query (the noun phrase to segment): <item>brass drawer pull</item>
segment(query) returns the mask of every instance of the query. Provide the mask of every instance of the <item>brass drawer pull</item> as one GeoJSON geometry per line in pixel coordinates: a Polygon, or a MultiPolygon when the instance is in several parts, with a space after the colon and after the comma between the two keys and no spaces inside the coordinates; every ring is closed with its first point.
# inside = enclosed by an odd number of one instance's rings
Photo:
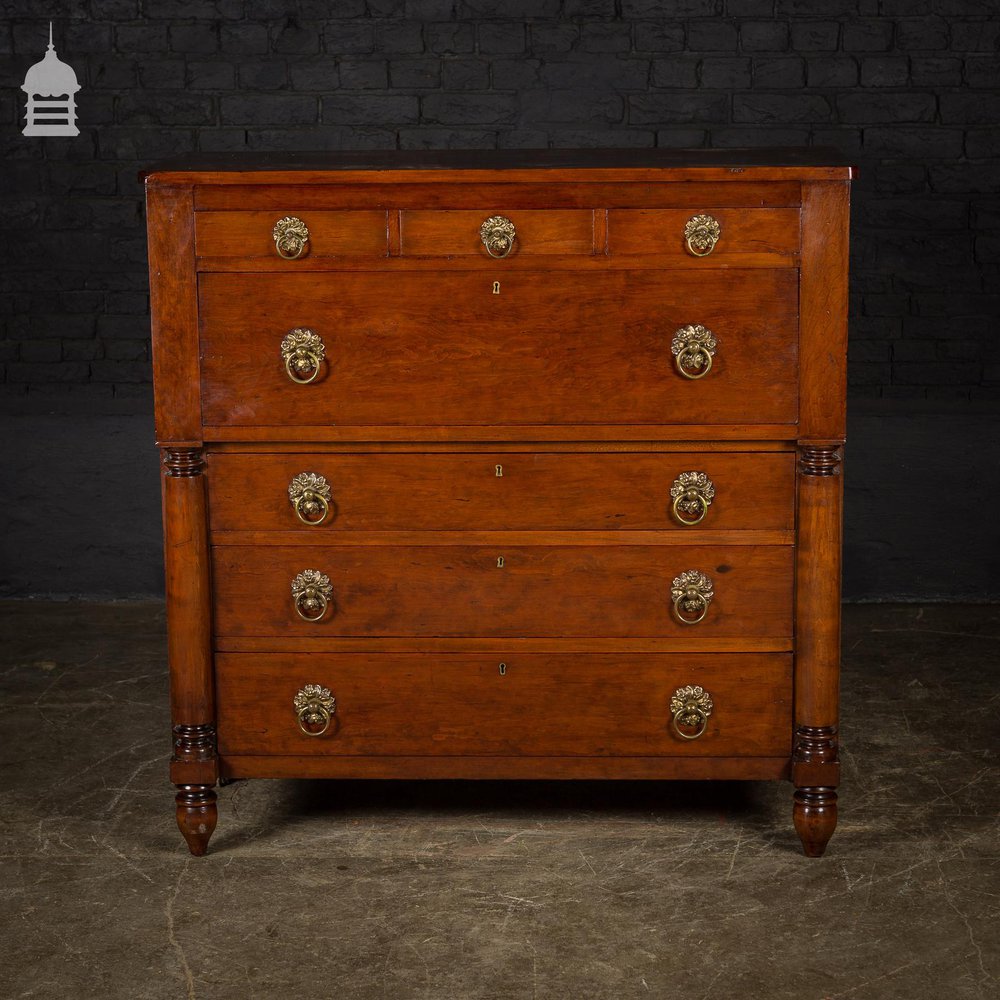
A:
{"type": "Polygon", "coordinates": [[[503,216],[493,216],[485,220],[480,227],[480,238],[488,254],[493,258],[500,259],[507,257],[512,250],[516,237],[515,227],[511,220],[503,216]]]}
{"type": "Polygon", "coordinates": [[[705,377],[711,369],[718,342],[713,332],[700,324],[683,326],[675,332],[671,344],[671,351],[674,356],[675,366],[680,375],[688,379],[695,380],[705,377]]]}
{"type": "Polygon", "coordinates": [[[288,486],[288,495],[295,514],[302,523],[311,526],[318,526],[325,521],[331,511],[331,489],[324,476],[304,472],[295,476],[288,486]]]}
{"type": "Polygon", "coordinates": [[[299,728],[304,735],[317,738],[327,732],[336,711],[336,699],[328,688],[313,684],[307,684],[295,695],[293,703],[299,728]]]}
{"type": "Polygon", "coordinates": [[[705,618],[710,604],[714,596],[712,580],[703,572],[696,570],[688,570],[675,577],[672,583],[671,595],[674,617],[680,624],[693,625],[699,623],[705,618]]]}
{"type": "Polygon", "coordinates": [[[304,256],[308,253],[309,232],[308,227],[300,218],[289,216],[276,221],[272,234],[277,254],[285,260],[294,260],[304,256]]]}
{"type": "Polygon", "coordinates": [[[700,686],[690,685],[676,689],[671,699],[670,708],[672,716],[671,726],[675,734],[682,739],[693,740],[703,735],[707,727],[708,720],[714,707],[711,695],[700,686]],[[694,729],[693,735],[685,732],[681,727],[694,729]]]}
{"type": "Polygon", "coordinates": [[[296,576],[291,585],[295,610],[299,617],[308,622],[317,622],[323,619],[332,604],[333,589],[328,576],[315,570],[305,570],[296,576]]]}
{"type": "Polygon", "coordinates": [[[321,338],[308,328],[297,328],[290,331],[283,339],[280,346],[286,373],[293,382],[304,385],[313,382],[319,374],[325,357],[325,346],[321,338]]]}
{"type": "Polygon", "coordinates": [[[684,526],[695,526],[704,519],[715,495],[715,486],[705,472],[692,471],[681,473],[674,481],[669,492],[673,500],[671,511],[676,522],[684,526]]]}
{"type": "Polygon", "coordinates": [[[689,253],[697,257],[703,257],[712,253],[721,236],[721,227],[718,221],[710,215],[700,214],[689,219],[685,225],[684,230],[685,245],[689,253]]]}

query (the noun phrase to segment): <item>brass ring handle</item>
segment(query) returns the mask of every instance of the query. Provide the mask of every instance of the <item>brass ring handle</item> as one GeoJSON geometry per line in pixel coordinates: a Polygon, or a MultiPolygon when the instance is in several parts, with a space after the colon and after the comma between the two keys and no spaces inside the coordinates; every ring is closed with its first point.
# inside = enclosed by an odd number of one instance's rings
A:
{"type": "Polygon", "coordinates": [[[305,223],[299,218],[292,216],[287,216],[277,221],[274,226],[272,234],[277,254],[285,260],[294,260],[304,256],[308,252],[309,230],[305,223]]]}
{"type": "Polygon", "coordinates": [[[325,358],[325,346],[321,338],[309,328],[295,328],[287,333],[281,342],[280,348],[286,373],[289,379],[298,384],[305,385],[314,381],[320,373],[322,364],[325,358]]]}
{"type": "Polygon", "coordinates": [[[502,259],[508,256],[512,251],[516,237],[516,232],[514,224],[509,218],[502,216],[493,216],[485,220],[480,227],[480,238],[489,256],[495,259],[502,259]]]}
{"type": "Polygon", "coordinates": [[[671,510],[674,520],[681,525],[690,527],[700,524],[707,514],[715,494],[714,484],[705,472],[692,471],[681,473],[674,481],[670,490],[673,501],[671,510]]]}
{"type": "Polygon", "coordinates": [[[706,616],[714,595],[712,580],[705,574],[697,570],[689,570],[677,576],[672,582],[671,594],[673,615],[680,624],[695,625],[701,622],[706,616]]]}
{"type": "Polygon", "coordinates": [[[672,515],[677,522],[685,526],[694,526],[700,523],[708,513],[709,502],[698,490],[689,490],[684,493],[676,495],[672,504],[672,515]],[[686,519],[681,512],[681,502],[698,505],[698,514],[692,519],[686,519]]]}
{"type": "Polygon", "coordinates": [[[296,517],[306,526],[317,526],[323,524],[331,512],[331,488],[324,476],[313,473],[302,472],[294,477],[288,487],[288,495],[296,517]]]}
{"type": "Polygon", "coordinates": [[[317,526],[324,522],[330,511],[329,501],[321,494],[308,491],[293,500],[293,507],[296,515],[302,523],[311,526],[317,526]],[[320,516],[312,520],[309,515],[314,507],[318,507],[320,511],[320,516]]]}
{"type": "Polygon", "coordinates": [[[711,216],[702,214],[693,217],[686,222],[684,229],[685,244],[689,253],[697,257],[705,257],[712,253],[721,236],[721,227],[718,221],[711,216]]]}
{"type": "Polygon", "coordinates": [[[323,619],[332,603],[333,589],[328,576],[315,570],[305,570],[296,576],[291,585],[294,608],[299,617],[308,622],[318,622],[323,619]]]}
{"type": "Polygon", "coordinates": [[[700,324],[683,326],[675,331],[671,343],[671,351],[674,356],[675,366],[679,374],[688,379],[695,380],[705,377],[712,369],[714,355],[718,344],[716,337],[712,331],[700,324]]]}
{"type": "Polygon", "coordinates": [[[328,689],[319,685],[306,684],[296,695],[293,701],[298,727],[303,734],[310,737],[318,737],[324,735],[328,730],[336,709],[336,699],[328,689]]]}
{"type": "Polygon", "coordinates": [[[705,733],[709,718],[714,708],[711,695],[700,686],[689,685],[675,690],[670,702],[671,724],[674,733],[680,738],[686,740],[698,739],[705,733]],[[693,727],[696,731],[691,735],[683,731],[682,726],[693,727]]]}

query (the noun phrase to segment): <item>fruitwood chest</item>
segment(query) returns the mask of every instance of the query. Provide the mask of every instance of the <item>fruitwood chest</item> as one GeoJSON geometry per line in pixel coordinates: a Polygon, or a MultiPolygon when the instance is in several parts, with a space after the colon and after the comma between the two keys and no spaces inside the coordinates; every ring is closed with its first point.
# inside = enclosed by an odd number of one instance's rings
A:
{"type": "Polygon", "coordinates": [[[795,785],[793,819],[807,855],[821,854],[836,824],[841,499],[850,167],[817,150],[363,154],[185,161],[146,172],[157,440],[161,452],[177,822],[193,854],[203,854],[216,823],[216,783],[250,777],[788,779],[795,785]]]}

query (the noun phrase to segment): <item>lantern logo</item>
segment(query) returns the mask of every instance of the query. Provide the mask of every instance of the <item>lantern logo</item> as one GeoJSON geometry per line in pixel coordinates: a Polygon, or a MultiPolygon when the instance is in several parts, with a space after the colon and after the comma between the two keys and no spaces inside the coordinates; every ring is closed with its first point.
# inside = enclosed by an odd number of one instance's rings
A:
{"type": "Polygon", "coordinates": [[[75,94],[81,89],[74,70],[57,57],[52,40],[52,25],[50,21],[49,43],[44,58],[30,67],[21,88],[27,94],[26,123],[23,134],[29,136],[74,136],[79,134],[76,122],[75,94]]]}

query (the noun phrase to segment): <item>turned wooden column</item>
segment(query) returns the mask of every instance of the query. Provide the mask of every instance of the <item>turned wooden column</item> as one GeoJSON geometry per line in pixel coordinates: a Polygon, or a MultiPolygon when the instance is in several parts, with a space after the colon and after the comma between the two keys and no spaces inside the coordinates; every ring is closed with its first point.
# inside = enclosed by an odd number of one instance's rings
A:
{"type": "Polygon", "coordinates": [[[173,755],[171,761],[171,779],[179,789],[176,798],[176,820],[192,854],[203,856],[217,821],[216,795],[213,789],[218,777],[215,731],[215,711],[210,612],[211,602],[206,500],[202,453],[199,448],[170,448],[164,449],[163,510],[164,517],[166,586],[168,609],[167,642],[171,676],[171,712],[173,731],[173,755]]]}
{"type": "Polygon", "coordinates": [[[798,469],[799,542],[797,560],[795,727],[792,768],[792,779],[795,786],[793,816],[795,827],[807,856],[816,857],[822,855],[837,823],[837,789],[840,775],[837,739],[839,712],[841,533],[842,483],[838,443],[800,445],[798,469]]]}

